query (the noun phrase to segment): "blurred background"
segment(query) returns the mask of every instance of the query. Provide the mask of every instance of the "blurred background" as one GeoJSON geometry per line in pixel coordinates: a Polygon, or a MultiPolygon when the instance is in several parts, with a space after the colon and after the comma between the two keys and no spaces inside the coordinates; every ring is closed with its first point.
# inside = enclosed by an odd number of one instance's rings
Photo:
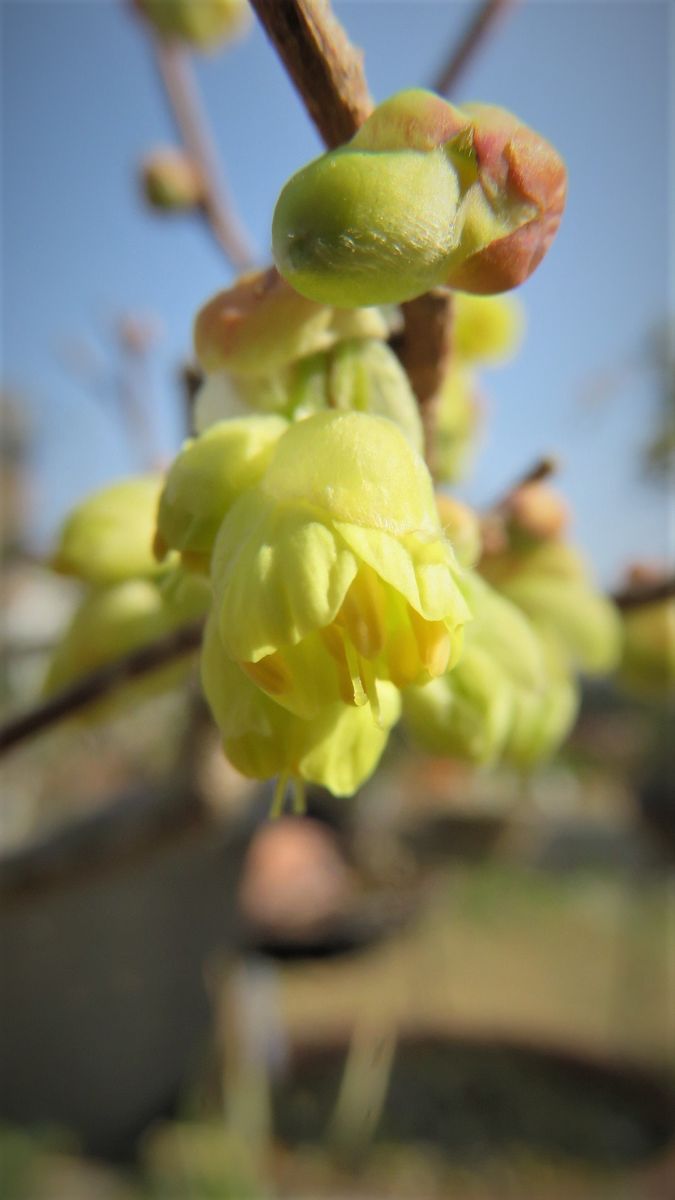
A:
{"type": "MultiPolygon", "coordinates": [[[[312,795],[309,819],[264,824],[270,796],[229,769],[191,683],[93,726],[59,725],[2,759],[0,1067],[3,1193],[9,1199],[273,1196],[619,1198],[674,1196],[675,920],[672,698],[627,690],[610,682],[588,684],[573,737],[552,763],[527,780],[510,771],[477,772],[415,753],[396,735],[375,778],[352,803],[312,795]]],[[[5,0],[2,6],[2,542],[0,700],[4,717],[37,700],[49,655],[77,602],[78,585],[43,568],[64,515],[78,499],[109,481],[169,462],[189,430],[191,331],[196,309],[237,275],[195,214],[159,214],[148,206],[139,178],[146,154],[177,139],[151,38],[129,3],[5,0]]],[[[520,291],[527,329],[517,357],[481,377],[483,419],[475,464],[457,493],[478,507],[492,504],[542,453],[556,455],[578,542],[605,590],[617,587],[632,562],[663,568],[673,554],[668,512],[675,440],[672,336],[673,8],[664,2],[531,0],[513,6],[471,60],[453,100],[479,98],[513,110],[560,149],[569,167],[569,202],[559,234],[543,265],[520,291]]],[[[190,56],[190,69],[232,200],[259,265],[269,262],[272,208],[285,179],[322,146],[269,43],[254,22],[220,52],[190,56]]],[[[346,0],[333,8],[357,46],[376,102],[403,87],[432,86],[478,5],[438,0],[346,0]]]]}

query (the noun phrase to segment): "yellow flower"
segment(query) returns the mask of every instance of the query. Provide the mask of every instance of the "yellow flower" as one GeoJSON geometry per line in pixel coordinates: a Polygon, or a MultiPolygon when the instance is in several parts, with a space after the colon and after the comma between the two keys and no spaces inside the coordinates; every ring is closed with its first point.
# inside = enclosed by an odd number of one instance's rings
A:
{"type": "Polygon", "coordinates": [[[380,722],[376,726],[367,710],[334,701],[323,704],[315,717],[307,720],[292,714],[259,689],[225,652],[213,613],[207,623],[202,652],[202,680],[204,691],[220,730],[226,755],[235,767],[244,774],[258,779],[281,775],[281,787],[288,779],[318,784],[339,796],[353,794],[375,769],[386,743],[389,730],[399,717],[400,703],[397,691],[391,684],[377,683],[380,722]]]}
{"type": "MultiPolygon", "coordinates": [[[[388,679],[399,687],[424,681],[444,672],[457,658],[468,610],[457,584],[459,570],[450,546],[443,536],[435,506],[430,476],[423,462],[391,421],[363,414],[325,412],[291,426],[279,441],[263,480],[235,503],[220,529],[211,559],[214,604],[225,651],[280,703],[293,694],[293,687],[283,682],[285,674],[293,679],[293,655],[305,655],[304,639],[317,634],[336,664],[333,697],[342,695],[340,680],[348,673],[351,704],[377,703],[375,679],[388,679]],[[265,682],[271,667],[275,677],[275,691],[265,682]]],[[[317,672],[325,676],[323,655],[317,659],[317,672]]],[[[310,655],[302,662],[312,674],[310,655]]]]}

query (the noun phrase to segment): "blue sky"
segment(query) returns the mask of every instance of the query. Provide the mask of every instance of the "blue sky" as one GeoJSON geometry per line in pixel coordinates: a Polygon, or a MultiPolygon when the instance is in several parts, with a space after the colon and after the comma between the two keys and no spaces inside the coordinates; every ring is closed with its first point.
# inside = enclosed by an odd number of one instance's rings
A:
{"type": "MultiPolygon", "coordinates": [[[[461,491],[476,502],[489,500],[541,453],[555,451],[565,463],[560,484],[575,510],[575,532],[605,581],[613,580],[623,562],[638,557],[665,557],[667,544],[666,497],[640,480],[638,448],[648,435],[658,393],[653,372],[633,368],[652,329],[670,310],[668,252],[669,73],[673,56],[673,12],[666,0],[529,0],[510,18],[466,76],[456,101],[478,99],[507,106],[548,137],[567,159],[570,182],[568,209],[560,232],[546,260],[520,293],[528,313],[528,339],[515,363],[483,377],[491,398],[488,426],[474,476],[461,491]]],[[[175,371],[178,360],[189,353],[193,314],[208,296],[231,279],[230,271],[199,223],[189,219],[159,220],[146,212],[135,189],[135,164],[150,147],[173,140],[172,128],[143,31],[123,3],[107,0],[3,0],[2,319],[4,380],[26,397],[37,439],[33,541],[45,547],[67,507],[88,490],[139,467],[113,411],[67,375],[58,349],[76,337],[96,340],[118,313],[127,310],[155,313],[165,331],[153,367],[152,402],[158,444],[169,455],[182,435],[175,371]]],[[[256,29],[220,56],[199,58],[196,71],[231,188],[263,261],[269,256],[271,214],[285,178],[320,150],[318,138],[264,36],[256,29]]],[[[334,6],[353,40],[364,48],[367,77],[376,99],[432,80],[472,6],[442,0],[347,0],[334,6]]]]}

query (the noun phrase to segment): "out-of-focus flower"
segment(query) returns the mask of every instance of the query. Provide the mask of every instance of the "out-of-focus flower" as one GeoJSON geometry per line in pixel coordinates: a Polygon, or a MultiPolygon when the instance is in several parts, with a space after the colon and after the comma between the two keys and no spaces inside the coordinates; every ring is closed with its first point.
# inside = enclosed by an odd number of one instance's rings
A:
{"type": "Polygon", "coordinates": [[[161,37],[183,42],[196,49],[203,50],[214,49],[223,42],[241,34],[249,26],[251,15],[248,0],[132,0],[141,14],[161,37]]]}

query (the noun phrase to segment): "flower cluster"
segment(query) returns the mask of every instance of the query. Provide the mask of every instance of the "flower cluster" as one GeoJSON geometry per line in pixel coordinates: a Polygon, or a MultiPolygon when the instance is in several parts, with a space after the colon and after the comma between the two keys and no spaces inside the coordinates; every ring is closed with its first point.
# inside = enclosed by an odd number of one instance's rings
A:
{"type": "MultiPolygon", "coordinates": [[[[391,307],[441,283],[459,289],[453,308],[451,365],[438,400],[437,475],[454,479],[476,430],[475,369],[504,359],[518,342],[522,320],[514,302],[493,296],[525,280],[543,256],[558,226],[565,196],[565,169],[554,150],[510,114],[480,104],[457,109],[428,92],[403,92],[378,107],[348,145],[309,164],[281,192],[274,219],[275,268],[245,276],[204,304],[195,321],[195,352],[204,377],[194,405],[195,436],[186,442],[163,479],[139,479],[103,491],[76,510],[64,527],[53,565],[86,581],[88,593],[50,669],[50,687],[197,614],[206,617],[200,677],[229,759],[244,775],[278,779],[277,807],[290,787],[300,808],[304,783],[321,784],[337,795],[351,795],[372,772],[401,713],[411,734],[431,751],[483,763],[503,760],[525,767],[554,750],[573,720],[578,700],[573,670],[607,671],[619,653],[616,614],[593,590],[578,555],[564,540],[565,509],[547,490],[520,488],[485,522],[454,499],[434,495],[416,399],[391,344],[401,315],[391,307]]],[[[205,4],[199,29],[162,28],[162,34],[210,41],[216,16],[240,5],[205,4]]],[[[163,8],[162,20],[183,21],[188,9],[179,1],[163,8]]],[[[160,177],[156,202],[179,203],[160,177]]],[[[153,0],[136,0],[150,21],[158,20],[153,0]]],[[[154,681],[161,686],[175,678],[164,673],[154,681]]]]}
{"type": "Polygon", "coordinates": [[[399,689],[427,681],[446,671],[458,657],[468,610],[459,585],[460,568],[439,523],[428,469],[393,422],[364,412],[322,411],[290,423],[278,417],[251,416],[217,423],[186,445],[169,472],[160,504],[155,545],[160,554],[180,550],[184,565],[209,573],[212,597],[202,656],[202,682],[231,761],[247,775],[320,783],[339,795],[352,793],[376,765],[400,709],[399,689]]]}

